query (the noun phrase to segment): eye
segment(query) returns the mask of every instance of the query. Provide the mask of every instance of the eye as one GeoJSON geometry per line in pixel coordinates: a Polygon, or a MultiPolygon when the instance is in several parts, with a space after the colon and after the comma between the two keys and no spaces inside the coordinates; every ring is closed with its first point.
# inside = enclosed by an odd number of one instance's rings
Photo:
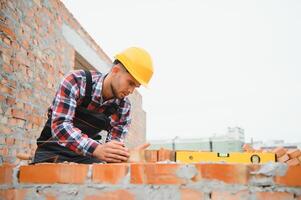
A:
{"type": "Polygon", "coordinates": [[[133,81],[130,80],[128,81],[130,86],[132,87],[136,85],[135,84],[133,81]]]}

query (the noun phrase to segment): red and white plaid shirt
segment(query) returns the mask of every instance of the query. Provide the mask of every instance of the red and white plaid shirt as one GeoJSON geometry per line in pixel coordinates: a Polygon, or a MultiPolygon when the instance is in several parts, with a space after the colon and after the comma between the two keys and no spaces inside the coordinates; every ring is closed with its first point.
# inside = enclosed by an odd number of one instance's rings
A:
{"type": "MultiPolygon", "coordinates": [[[[98,144],[98,142],[90,138],[84,133],[73,125],[73,119],[76,107],[82,103],[85,95],[86,85],[86,78],[84,70],[76,70],[66,76],[60,84],[52,104],[48,111],[48,116],[52,116],[52,122],[51,127],[53,138],[57,140],[59,144],[81,154],[91,156],[98,144]]],[[[110,118],[111,129],[108,134],[107,141],[114,140],[123,141],[127,133],[131,121],[130,114],[131,105],[129,100],[126,96],[123,100],[117,99],[111,99],[104,102],[102,95],[102,86],[105,75],[99,72],[91,71],[92,79],[92,100],[86,109],[98,112],[104,112],[107,107],[114,103],[118,105],[117,113],[114,113],[110,118]]]]}

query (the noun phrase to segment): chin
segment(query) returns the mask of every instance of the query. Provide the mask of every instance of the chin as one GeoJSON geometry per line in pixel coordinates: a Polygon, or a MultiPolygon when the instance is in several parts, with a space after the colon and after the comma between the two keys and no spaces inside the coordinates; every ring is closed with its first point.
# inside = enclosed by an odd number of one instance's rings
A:
{"type": "Polygon", "coordinates": [[[125,98],[121,95],[115,95],[114,94],[115,98],[120,99],[122,99],[125,98]]]}

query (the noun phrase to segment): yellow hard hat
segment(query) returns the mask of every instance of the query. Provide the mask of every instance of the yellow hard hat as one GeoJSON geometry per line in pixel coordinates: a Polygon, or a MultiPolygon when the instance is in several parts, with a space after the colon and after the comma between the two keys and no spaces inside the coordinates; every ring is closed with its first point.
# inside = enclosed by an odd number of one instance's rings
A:
{"type": "Polygon", "coordinates": [[[116,59],[120,61],[132,76],[142,85],[147,86],[153,74],[153,67],[152,60],[148,52],[141,48],[135,47],[131,47],[127,49],[126,49],[115,56],[116,59]]]}

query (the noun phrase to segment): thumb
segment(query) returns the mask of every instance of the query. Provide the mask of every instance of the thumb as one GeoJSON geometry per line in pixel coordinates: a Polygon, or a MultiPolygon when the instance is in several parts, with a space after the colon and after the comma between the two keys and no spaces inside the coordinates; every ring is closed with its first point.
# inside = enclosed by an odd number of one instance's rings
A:
{"type": "Polygon", "coordinates": [[[133,149],[135,150],[144,150],[150,146],[150,143],[146,142],[148,143],[146,143],[139,145],[138,146],[133,149]]]}

